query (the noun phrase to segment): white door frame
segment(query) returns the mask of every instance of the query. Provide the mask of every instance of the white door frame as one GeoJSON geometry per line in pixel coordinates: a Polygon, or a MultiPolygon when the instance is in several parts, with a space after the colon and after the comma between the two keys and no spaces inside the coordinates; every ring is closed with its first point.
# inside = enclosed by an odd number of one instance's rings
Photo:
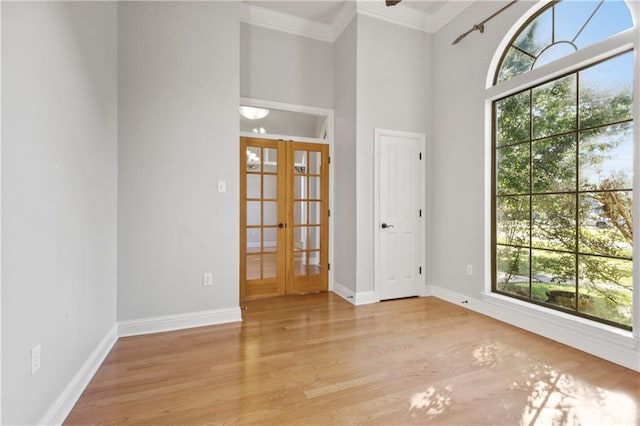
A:
{"type": "Polygon", "coordinates": [[[419,295],[422,297],[426,295],[425,279],[427,271],[425,267],[426,263],[425,253],[426,241],[426,228],[425,221],[426,213],[425,209],[426,173],[426,160],[425,156],[426,148],[426,139],[425,134],[413,132],[375,128],[374,131],[374,227],[373,231],[374,235],[374,291],[377,303],[380,299],[380,245],[379,241],[380,235],[380,158],[380,140],[382,136],[403,137],[417,139],[419,143],[419,150],[422,156],[422,160],[419,167],[420,181],[420,194],[419,207],[422,211],[422,219],[420,222],[420,233],[419,247],[420,257],[423,261],[421,262],[422,272],[420,276],[420,290],[419,295]]]}

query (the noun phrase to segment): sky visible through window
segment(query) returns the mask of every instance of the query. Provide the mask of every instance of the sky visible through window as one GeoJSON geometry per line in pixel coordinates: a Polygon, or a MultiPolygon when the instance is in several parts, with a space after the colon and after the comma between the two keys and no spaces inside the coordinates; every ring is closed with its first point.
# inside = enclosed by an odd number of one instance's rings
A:
{"type": "MultiPolygon", "coordinates": [[[[525,27],[517,35],[502,61],[496,79],[498,83],[571,54],[577,50],[593,44],[633,27],[633,22],[630,11],[623,0],[579,1],[569,1],[565,0],[545,9],[525,27]]],[[[633,68],[621,67],[619,72],[633,73],[633,68]]]]}

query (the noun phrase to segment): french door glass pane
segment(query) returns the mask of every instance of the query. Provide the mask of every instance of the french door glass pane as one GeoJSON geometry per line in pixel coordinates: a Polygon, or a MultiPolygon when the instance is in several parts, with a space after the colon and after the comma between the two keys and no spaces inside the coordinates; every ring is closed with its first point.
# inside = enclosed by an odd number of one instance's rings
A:
{"type": "Polygon", "coordinates": [[[278,221],[277,217],[278,205],[277,201],[263,201],[263,225],[277,225],[278,221]]]}
{"type": "Polygon", "coordinates": [[[307,228],[305,227],[296,226],[294,230],[294,238],[295,250],[303,250],[307,248],[307,228]]]}
{"type": "Polygon", "coordinates": [[[247,175],[246,187],[246,195],[248,199],[257,199],[261,198],[261,175],[252,173],[247,175]]]}
{"type": "Polygon", "coordinates": [[[307,224],[307,218],[308,202],[304,201],[295,201],[294,204],[294,225],[302,225],[307,224]]]}
{"type": "Polygon", "coordinates": [[[270,254],[263,254],[262,259],[262,278],[264,279],[275,278],[277,270],[277,253],[272,253],[270,254]]]}
{"type": "Polygon", "coordinates": [[[309,177],[309,194],[308,198],[311,199],[320,199],[321,197],[321,178],[319,177],[309,177]]]}
{"type": "Polygon", "coordinates": [[[277,241],[277,237],[278,227],[265,227],[263,230],[263,252],[273,252],[277,251],[278,246],[277,241]]]}
{"type": "Polygon", "coordinates": [[[264,149],[265,157],[263,160],[264,162],[264,172],[277,173],[277,149],[271,148],[264,149]]]}
{"type": "Polygon", "coordinates": [[[246,153],[247,157],[247,170],[249,171],[258,172],[262,171],[262,157],[261,159],[262,152],[261,148],[257,147],[247,147],[246,153]]]}
{"type": "Polygon", "coordinates": [[[297,199],[305,199],[307,194],[306,181],[307,177],[305,176],[295,176],[294,179],[294,198],[297,199]]]}
{"type": "Polygon", "coordinates": [[[260,254],[256,255],[246,255],[246,280],[253,280],[260,279],[261,275],[261,255],[260,254]]]}
{"type": "Polygon", "coordinates": [[[307,275],[307,252],[295,252],[294,255],[294,275],[299,276],[307,275]]]}
{"type": "Polygon", "coordinates": [[[261,246],[261,228],[249,228],[246,230],[247,238],[247,245],[246,249],[247,253],[253,253],[260,252],[261,246]]]}
{"type": "Polygon", "coordinates": [[[307,170],[307,151],[295,151],[294,156],[294,173],[300,174],[304,174],[308,173],[307,170]]]}
{"type": "Polygon", "coordinates": [[[320,272],[320,251],[310,251],[308,254],[308,258],[307,275],[318,275],[320,272]]]}
{"type": "Polygon", "coordinates": [[[261,225],[261,202],[257,201],[249,201],[245,204],[247,204],[247,213],[246,224],[249,226],[261,225]]]}
{"type": "Polygon", "coordinates": [[[320,226],[313,226],[308,228],[308,243],[307,245],[309,249],[315,250],[319,250],[320,248],[320,240],[321,230],[320,226]]]}
{"type": "Polygon", "coordinates": [[[309,164],[308,173],[311,174],[320,174],[322,157],[322,153],[318,152],[309,152],[308,154],[309,164]]]}
{"type": "Polygon", "coordinates": [[[263,177],[263,198],[268,199],[277,199],[277,175],[272,175],[264,174],[263,177]]]}
{"type": "Polygon", "coordinates": [[[321,222],[321,202],[308,202],[309,215],[309,224],[315,225],[319,225],[321,222]]]}

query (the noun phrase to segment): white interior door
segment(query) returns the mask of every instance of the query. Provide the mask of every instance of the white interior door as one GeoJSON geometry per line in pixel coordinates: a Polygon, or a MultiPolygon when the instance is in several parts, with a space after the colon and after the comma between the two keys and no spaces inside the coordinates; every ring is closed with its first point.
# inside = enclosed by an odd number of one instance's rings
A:
{"type": "Polygon", "coordinates": [[[376,153],[376,212],[375,216],[376,226],[376,290],[380,300],[416,296],[421,295],[424,239],[423,224],[423,198],[424,162],[422,155],[425,135],[413,133],[375,129],[376,153]]]}

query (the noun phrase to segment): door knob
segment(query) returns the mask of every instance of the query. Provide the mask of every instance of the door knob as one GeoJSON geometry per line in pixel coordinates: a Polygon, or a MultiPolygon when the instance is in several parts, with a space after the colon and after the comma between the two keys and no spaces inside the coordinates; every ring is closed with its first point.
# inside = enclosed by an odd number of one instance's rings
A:
{"type": "Polygon", "coordinates": [[[382,229],[392,228],[395,226],[393,225],[389,225],[385,223],[382,223],[381,226],[382,229]]]}
{"type": "Polygon", "coordinates": [[[279,223],[278,226],[278,228],[282,228],[281,229],[285,227],[286,225],[283,223],[279,223]]]}

